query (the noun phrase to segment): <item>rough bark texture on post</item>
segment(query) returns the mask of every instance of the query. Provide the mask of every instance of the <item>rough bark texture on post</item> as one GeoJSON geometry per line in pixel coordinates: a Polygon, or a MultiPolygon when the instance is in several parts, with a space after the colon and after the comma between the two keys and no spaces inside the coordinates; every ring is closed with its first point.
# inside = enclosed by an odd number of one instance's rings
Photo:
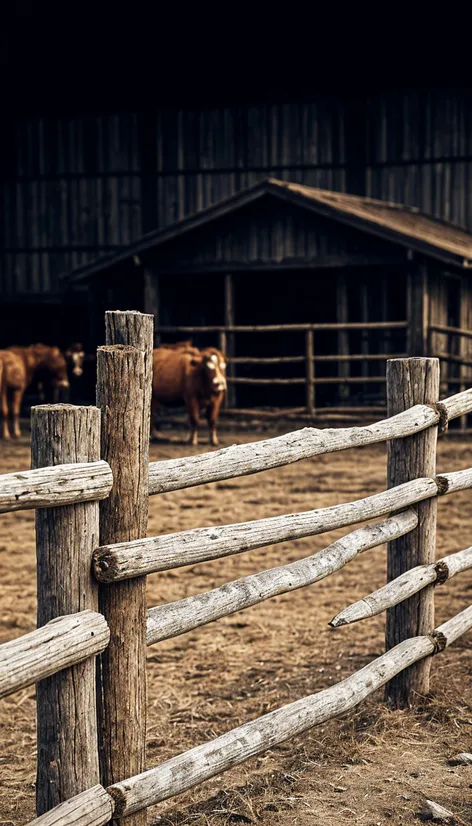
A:
{"type": "MultiPolygon", "coordinates": [[[[439,359],[411,358],[390,360],[387,365],[387,395],[388,415],[392,416],[414,405],[436,403],[439,395],[439,359]]],[[[435,561],[437,498],[432,498],[417,505],[418,515],[418,526],[414,531],[388,544],[387,557],[387,581],[391,581],[409,569],[421,565],[429,564],[435,561]]],[[[431,428],[420,433],[388,442],[388,486],[393,487],[418,477],[434,477],[436,473],[436,458],[437,428],[431,428]]],[[[386,649],[388,650],[409,637],[430,634],[434,626],[434,599],[432,586],[425,589],[387,611],[386,626],[386,649]]],[[[394,708],[406,707],[418,701],[429,692],[430,660],[425,660],[402,672],[386,685],[386,698],[394,708]]]]}
{"type": "MultiPolygon", "coordinates": [[[[106,335],[109,346],[99,349],[97,361],[97,405],[102,409],[102,453],[114,471],[114,486],[105,507],[100,509],[100,529],[102,541],[106,536],[111,541],[124,541],[145,536],[147,530],[150,409],[152,370],[153,318],[136,313],[106,313],[106,335]]],[[[100,587],[99,606],[110,627],[110,645],[101,657],[101,685],[100,700],[102,784],[106,786],[145,769],[146,709],[146,579],[141,577],[131,581],[100,587]]],[[[128,826],[145,826],[147,813],[143,812],[123,821],[128,826]]]]}
{"type": "MultiPolygon", "coordinates": [[[[38,816],[99,782],[97,731],[95,661],[90,659],[48,678],[37,684],[37,742],[38,746],[36,799],[38,816]]],[[[40,628],[56,617],[89,609],[98,611],[98,586],[92,579],[90,565],[92,552],[99,539],[99,502],[88,502],[41,510],[36,513],[37,580],[38,606],[37,624],[40,628]]],[[[46,405],[33,408],[31,446],[33,468],[76,462],[92,462],[100,459],[100,413],[95,407],[52,406],[46,405]]]]}

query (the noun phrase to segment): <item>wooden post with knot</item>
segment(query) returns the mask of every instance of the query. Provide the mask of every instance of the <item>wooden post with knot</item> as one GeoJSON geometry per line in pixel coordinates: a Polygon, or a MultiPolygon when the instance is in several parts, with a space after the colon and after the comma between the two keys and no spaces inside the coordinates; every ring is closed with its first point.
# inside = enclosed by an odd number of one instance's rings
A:
{"type": "MultiPolygon", "coordinates": [[[[387,363],[387,402],[388,416],[392,416],[418,404],[432,404],[438,402],[439,390],[439,360],[434,358],[391,359],[387,363]]],[[[435,562],[436,553],[436,531],[437,497],[417,504],[418,524],[414,530],[388,543],[387,558],[387,581],[394,579],[410,568],[435,562]]],[[[432,427],[414,435],[388,441],[388,488],[393,487],[419,477],[436,477],[436,452],[438,428],[432,427]]],[[[387,610],[386,623],[386,651],[407,638],[431,634],[434,628],[434,586],[429,586],[403,602],[387,610]]],[[[404,708],[418,703],[428,694],[431,659],[427,657],[396,675],[386,686],[386,699],[393,708],[404,708]]]]}
{"type": "MultiPolygon", "coordinates": [[[[116,543],[146,536],[148,519],[150,411],[152,380],[153,316],[134,312],[106,312],[106,346],[97,350],[97,406],[102,410],[102,456],[112,467],[114,483],[110,496],[100,507],[100,543],[116,543]]],[[[101,657],[99,705],[102,784],[108,786],[145,770],[146,713],[146,577],[141,577],[109,585],[99,585],[99,607],[110,627],[110,645],[101,657]]],[[[146,826],[146,815],[144,811],[121,820],[122,826],[146,826]]]]}

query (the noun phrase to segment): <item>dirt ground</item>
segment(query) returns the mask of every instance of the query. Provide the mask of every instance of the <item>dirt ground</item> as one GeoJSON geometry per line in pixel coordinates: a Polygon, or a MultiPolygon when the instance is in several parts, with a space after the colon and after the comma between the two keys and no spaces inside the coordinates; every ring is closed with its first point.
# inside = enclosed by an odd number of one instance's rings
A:
{"type": "MultiPolygon", "coordinates": [[[[450,766],[448,760],[460,751],[472,751],[472,634],[467,635],[433,660],[431,694],[416,711],[392,712],[385,709],[380,690],[355,712],[317,728],[149,811],[149,823],[170,826],[222,826],[247,823],[268,826],[337,826],[346,822],[371,826],[417,823],[426,798],[453,810],[459,823],[472,824],[472,767],[450,766]]],[[[186,635],[151,647],[148,653],[148,761],[149,767],[279,706],[336,683],[383,652],[384,617],[335,630],[328,628],[328,621],[345,606],[385,583],[385,547],[364,553],[338,573],[309,588],[274,599],[186,635]]],[[[253,476],[154,497],[150,501],[149,535],[305,510],[355,499],[385,489],[385,446],[377,446],[331,455],[253,476]]],[[[31,687],[0,702],[0,825],[24,824],[34,817],[35,743],[35,691],[31,687]]],[[[34,518],[32,511],[1,516],[0,561],[0,642],[25,633],[35,628],[35,581],[34,518]]],[[[348,531],[342,530],[149,577],[148,606],[202,592],[239,576],[309,555],[348,531]]],[[[472,542],[472,493],[468,491],[439,500],[438,556],[466,547],[472,542]]],[[[471,603],[472,573],[468,571],[436,590],[437,625],[471,603]]],[[[442,440],[438,452],[438,472],[465,468],[472,464],[472,443],[442,440]]],[[[29,467],[29,446],[26,436],[19,445],[0,443],[0,473],[29,467]]],[[[152,460],[183,455],[209,447],[188,448],[174,432],[151,446],[152,460]]],[[[262,436],[239,431],[221,433],[224,444],[253,440],[262,436]]]]}

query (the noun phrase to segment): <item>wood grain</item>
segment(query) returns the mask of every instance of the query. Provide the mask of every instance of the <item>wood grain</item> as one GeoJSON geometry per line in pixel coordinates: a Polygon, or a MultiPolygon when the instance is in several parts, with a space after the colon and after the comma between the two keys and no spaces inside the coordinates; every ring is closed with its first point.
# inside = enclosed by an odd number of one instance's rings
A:
{"type": "Polygon", "coordinates": [[[31,822],[26,826],[103,826],[110,821],[114,810],[114,801],[101,785],[97,785],[72,798],[31,822]]]}
{"type": "Polygon", "coordinates": [[[107,790],[115,800],[116,813],[120,816],[136,812],[176,795],[257,755],[313,727],[350,711],[395,675],[422,659],[444,649],[472,627],[472,606],[441,626],[430,636],[421,636],[404,641],[343,681],[320,692],[303,698],[260,717],[173,758],[157,767],[121,783],[115,784],[107,790]]]}
{"type": "Polygon", "coordinates": [[[360,553],[377,546],[414,528],[417,523],[416,513],[410,509],[376,524],[367,526],[354,531],[311,556],[291,563],[244,577],[207,592],[151,608],[147,615],[147,641],[148,645],[183,633],[259,603],[270,598],[314,583],[337,571],[360,553]]]}
{"type": "MultiPolygon", "coordinates": [[[[37,683],[37,741],[38,747],[36,797],[38,816],[99,782],[96,701],[95,660],[89,659],[37,683]],[[73,732],[74,748],[70,747],[73,732]]],[[[99,536],[99,502],[82,502],[36,511],[37,580],[38,608],[37,624],[40,628],[59,616],[69,615],[87,609],[98,611],[98,588],[90,573],[90,557],[99,536]]],[[[33,468],[71,463],[96,462],[100,457],[100,413],[96,407],[75,407],[68,405],[44,406],[32,408],[31,448],[33,468]]]]}
{"type": "MultiPolygon", "coordinates": [[[[109,498],[102,503],[100,510],[100,536],[110,541],[128,540],[147,535],[150,410],[152,374],[153,317],[132,312],[106,312],[106,333],[108,346],[98,349],[97,368],[97,404],[102,411],[102,457],[108,461],[114,473],[114,485],[109,498]]],[[[146,713],[146,580],[142,578],[99,588],[99,606],[110,627],[110,644],[101,657],[100,685],[101,755],[102,783],[108,785],[145,768],[146,713]]],[[[147,816],[140,814],[125,821],[127,826],[145,826],[147,816]]]]}
{"type": "Polygon", "coordinates": [[[103,651],[109,640],[109,631],[105,620],[100,614],[87,610],[72,615],[56,618],[37,630],[0,645],[0,698],[42,680],[63,669],[81,662],[103,651]]]}
{"type": "MultiPolygon", "coordinates": [[[[393,416],[414,405],[435,403],[439,398],[439,359],[411,358],[391,360],[387,362],[387,397],[388,413],[393,416]]],[[[434,562],[436,553],[436,528],[437,500],[432,498],[418,505],[418,526],[414,531],[389,543],[387,551],[387,581],[393,580],[410,568],[434,562]]],[[[402,439],[391,440],[388,445],[388,485],[392,490],[398,485],[419,477],[434,476],[436,472],[436,458],[437,428],[432,428],[402,439]]],[[[387,610],[386,625],[386,651],[403,640],[411,637],[430,633],[434,626],[434,598],[432,586],[416,593],[408,599],[387,610]]],[[[429,691],[430,661],[424,661],[397,675],[387,687],[386,694],[389,703],[396,708],[407,707],[423,698],[429,691]]]]}
{"type": "Polygon", "coordinates": [[[112,473],[106,462],[98,461],[87,463],[66,464],[54,467],[41,468],[4,474],[0,476],[0,513],[57,506],[104,499],[108,496],[112,486],[112,473]]]}

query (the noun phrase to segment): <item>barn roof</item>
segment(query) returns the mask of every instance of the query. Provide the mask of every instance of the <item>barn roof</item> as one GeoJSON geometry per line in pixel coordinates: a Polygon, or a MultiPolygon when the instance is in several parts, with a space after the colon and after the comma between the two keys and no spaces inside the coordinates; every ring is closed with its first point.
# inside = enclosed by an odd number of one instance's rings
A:
{"type": "Polygon", "coordinates": [[[272,196],[357,229],[382,238],[451,265],[462,268],[472,267],[472,234],[454,225],[421,213],[417,208],[334,191],[319,189],[299,184],[268,178],[166,227],[150,232],[121,250],[108,256],[100,258],[63,275],[73,282],[78,282],[105,271],[136,256],[142,255],[163,244],[231,213],[267,195],[272,196]]]}

